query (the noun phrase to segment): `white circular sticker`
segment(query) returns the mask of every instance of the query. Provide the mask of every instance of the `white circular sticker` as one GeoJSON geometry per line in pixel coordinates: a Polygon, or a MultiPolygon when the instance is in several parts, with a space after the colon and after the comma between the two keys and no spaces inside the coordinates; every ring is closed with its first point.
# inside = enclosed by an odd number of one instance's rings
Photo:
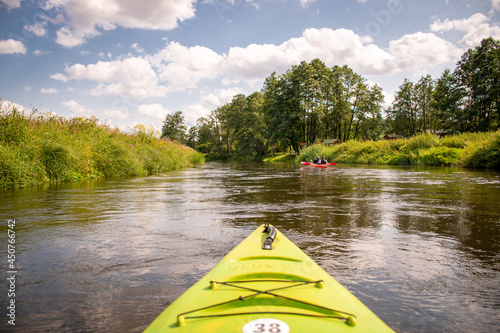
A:
{"type": "Polygon", "coordinates": [[[243,333],[289,333],[289,326],[283,321],[271,318],[261,318],[247,323],[243,328],[243,333]]]}

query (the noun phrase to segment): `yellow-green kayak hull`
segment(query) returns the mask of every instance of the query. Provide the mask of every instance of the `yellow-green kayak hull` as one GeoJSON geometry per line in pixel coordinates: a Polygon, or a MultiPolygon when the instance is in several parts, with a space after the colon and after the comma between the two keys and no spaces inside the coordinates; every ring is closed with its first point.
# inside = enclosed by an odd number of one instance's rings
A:
{"type": "Polygon", "coordinates": [[[145,332],[267,332],[271,333],[304,332],[394,332],[360,301],[335,280],[287,238],[273,227],[263,225],[254,231],[228,254],[208,273],[174,302],[155,319],[145,332]],[[269,245],[272,239],[267,241],[269,249],[262,249],[267,238],[275,234],[274,241],[269,245]]]}

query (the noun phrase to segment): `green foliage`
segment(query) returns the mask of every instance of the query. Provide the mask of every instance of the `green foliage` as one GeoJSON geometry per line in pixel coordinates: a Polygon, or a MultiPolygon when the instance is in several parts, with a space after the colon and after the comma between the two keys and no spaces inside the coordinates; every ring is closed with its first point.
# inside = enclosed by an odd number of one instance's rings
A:
{"type": "Polygon", "coordinates": [[[322,145],[314,145],[303,150],[296,160],[308,161],[317,156],[325,156],[327,160],[339,163],[347,163],[399,165],[454,166],[500,169],[500,132],[493,133],[466,133],[442,139],[430,134],[423,134],[407,139],[385,141],[375,141],[361,142],[352,140],[347,142],[329,147],[322,145]]]}
{"type": "Polygon", "coordinates": [[[132,133],[136,135],[140,142],[146,143],[150,143],[154,141],[159,138],[161,133],[152,126],[151,125],[147,126],[146,126],[142,124],[138,124],[132,129],[132,133]]]}
{"type": "Polygon", "coordinates": [[[330,150],[327,146],[323,145],[313,145],[301,151],[301,152],[298,157],[299,160],[309,162],[317,157],[321,157],[324,156],[328,161],[328,157],[330,150]]]}
{"type": "MultiPolygon", "coordinates": [[[[302,142],[310,146],[329,138],[338,138],[345,142],[365,138],[377,141],[385,133],[399,134],[408,137],[418,137],[413,141],[408,142],[401,155],[379,154],[375,159],[368,153],[362,153],[354,159],[371,163],[375,161],[398,163],[420,163],[418,149],[426,149],[443,144],[430,137],[419,137],[419,133],[457,133],[500,130],[500,42],[490,37],[483,40],[480,46],[465,52],[453,72],[447,68],[437,81],[429,75],[424,75],[415,83],[406,78],[395,94],[395,100],[386,110],[387,120],[382,117],[383,94],[380,87],[369,85],[364,78],[346,65],[329,68],[319,59],[301,62],[280,75],[275,72],[266,78],[261,93],[255,93],[247,97],[237,94],[231,102],[212,111],[209,116],[198,120],[198,141],[189,145],[211,156],[215,155],[226,160],[232,156],[265,156],[270,148],[282,152],[291,149],[298,151],[302,142]]],[[[468,139],[456,138],[446,143],[458,149],[465,149],[468,139]]]]}
{"type": "Polygon", "coordinates": [[[497,132],[490,135],[486,138],[482,140],[469,144],[467,149],[464,155],[463,165],[467,167],[477,168],[481,168],[500,169],[500,132],[497,132]]]}
{"type": "Polygon", "coordinates": [[[445,147],[432,147],[428,149],[421,152],[419,157],[420,157],[421,164],[431,166],[452,165],[456,165],[460,160],[462,156],[463,151],[462,149],[445,147]]]}
{"type": "Polygon", "coordinates": [[[392,105],[387,111],[391,132],[411,136],[431,130],[445,130],[456,133],[497,131],[500,127],[500,63],[500,41],[490,37],[482,40],[480,46],[468,50],[463,54],[454,71],[447,68],[437,80],[432,80],[429,75],[423,77],[415,84],[406,78],[395,95],[395,100],[392,105]]]}
{"type": "Polygon", "coordinates": [[[104,177],[119,177],[139,175],[145,175],[147,174],[139,154],[135,153],[132,149],[129,149],[121,142],[113,140],[105,140],[95,150],[94,158],[97,171],[104,177]]]}
{"type": "Polygon", "coordinates": [[[172,114],[168,114],[163,122],[162,130],[161,135],[162,138],[167,138],[171,140],[175,140],[179,142],[184,142],[186,138],[187,127],[184,124],[184,118],[181,111],[178,111],[172,114]]]}
{"type": "Polygon", "coordinates": [[[429,133],[425,133],[427,134],[423,134],[412,137],[406,140],[404,146],[400,149],[405,152],[409,152],[423,150],[428,149],[437,145],[438,141],[437,137],[429,133]]]}
{"type": "Polygon", "coordinates": [[[267,129],[264,119],[262,103],[263,103],[263,97],[261,93],[256,92],[246,97],[240,94],[234,96],[232,102],[224,105],[211,112],[207,117],[198,119],[198,143],[196,149],[207,154],[208,158],[213,159],[222,160],[227,159],[232,156],[240,159],[245,156],[261,158],[265,155],[268,149],[268,140],[267,129]]]}
{"type": "Polygon", "coordinates": [[[13,145],[8,145],[0,144],[0,188],[11,187],[18,187],[36,185],[49,181],[49,178],[43,165],[31,157],[29,152],[21,147],[13,145]]]}
{"type": "Polygon", "coordinates": [[[346,65],[329,68],[317,58],[310,62],[302,61],[299,66],[294,66],[284,74],[278,76],[274,73],[266,79],[264,89],[264,101],[263,105],[269,130],[270,142],[298,150],[301,142],[311,145],[317,141],[329,138],[339,138],[346,141],[352,138],[370,137],[374,139],[381,134],[383,121],[381,115],[383,96],[379,86],[369,86],[364,78],[346,65]]]}
{"type": "Polygon", "coordinates": [[[455,82],[455,88],[459,91],[460,101],[463,107],[458,110],[463,128],[467,131],[476,132],[480,131],[484,132],[499,129],[500,125],[499,103],[500,87],[500,41],[494,39],[490,37],[482,40],[480,45],[474,49],[470,49],[463,54],[461,59],[458,63],[453,75],[455,82]]]}
{"type": "Polygon", "coordinates": [[[133,134],[123,133],[99,123],[96,118],[77,118],[67,119],[48,113],[43,115],[34,110],[28,117],[14,109],[8,109],[0,112],[0,124],[6,127],[0,133],[0,188],[29,186],[52,181],[72,181],[105,177],[114,177],[146,175],[168,171],[191,165],[204,163],[204,156],[190,148],[169,140],[159,139],[159,132],[150,126],[137,125],[133,130],[133,134]]]}
{"type": "Polygon", "coordinates": [[[29,123],[25,121],[23,114],[19,112],[17,108],[12,108],[10,111],[9,117],[0,117],[0,129],[1,127],[0,136],[0,142],[7,143],[19,143],[24,141],[27,136],[29,123]]]}
{"type": "Polygon", "coordinates": [[[204,164],[205,162],[205,158],[204,154],[197,152],[195,152],[189,155],[189,164],[193,165],[197,165],[204,164]]]}
{"type": "Polygon", "coordinates": [[[42,142],[40,149],[40,154],[39,159],[44,166],[49,179],[64,181],[76,176],[76,171],[74,167],[76,163],[76,156],[70,151],[70,147],[67,145],[63,145],[52,141],[42,142]]]}

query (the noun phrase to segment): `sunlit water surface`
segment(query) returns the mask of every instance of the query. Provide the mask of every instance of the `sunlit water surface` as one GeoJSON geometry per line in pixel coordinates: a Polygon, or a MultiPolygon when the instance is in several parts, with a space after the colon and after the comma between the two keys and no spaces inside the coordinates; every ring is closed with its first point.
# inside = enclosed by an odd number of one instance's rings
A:
{"type": "Polygon", "coordinates": [[[7,276],[7,224],[9,219],[16,219],[16,327],[8,325],[5,311],[7,304],[7,286],[2,290],[0,330],[19,331],[140,332],[165,308],[208,271],[227,253],[260,224],[270,221],[397,332],[499,332],[500,321],[500,173],[438,168],[428,169],[348,166],[326,169],[301,168],[297,164],[231,163],[207,163],[204,167],[188,169],[154,177],[97,181],[75,184],[60,184],[13,190],[0,191],[0,217],[2,272],[4,282],[7,276]]]}

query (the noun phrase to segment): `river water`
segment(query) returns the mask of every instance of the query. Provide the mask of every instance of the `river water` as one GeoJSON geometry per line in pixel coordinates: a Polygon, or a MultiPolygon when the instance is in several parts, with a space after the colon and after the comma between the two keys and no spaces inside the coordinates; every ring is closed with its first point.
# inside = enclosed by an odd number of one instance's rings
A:
{"type": "Polygon", "coordinates": [[[201,167],[182,170],[155,177],[102,180],[74,184],[55,184],[22,189],[0,191],[0,218],[2,275],[4,282],[15,264],[15,296],[7,296],[12,281],[2,284],[0,330],[20,332],[141,332],[166,307],[213,267],[219,260],[260,224],[270,222],[362,301],[397,332],[500,332],[500,173],[446,168],[398,168],[363,166],[340,166],[328,169],[302,168],[294,163],[211,163],[201,167]],[[15,262],[7,263],[8,225],[15,219],[15,262]],[[12,298],[15,302],[15,326],[9,325],[5,310],[12,298]]]}

